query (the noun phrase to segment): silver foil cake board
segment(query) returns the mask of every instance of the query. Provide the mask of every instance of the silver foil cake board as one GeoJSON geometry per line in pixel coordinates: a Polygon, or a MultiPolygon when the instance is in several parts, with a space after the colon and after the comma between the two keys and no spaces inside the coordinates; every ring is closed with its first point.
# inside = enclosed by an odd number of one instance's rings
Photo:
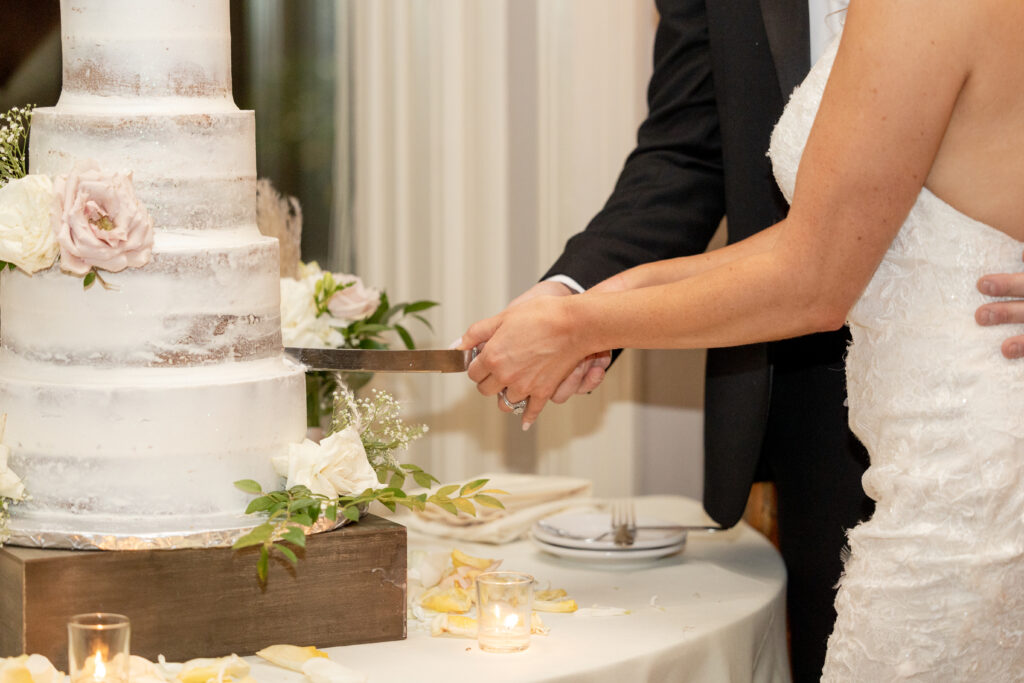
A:
{"type": "Polygon", "coordinates": [[[259,583],[256,574],[258,549],[203,548],[103,551],[0,547],[0,658],[33,652],[47,656],[60,669],[67,671],[67,623],[71,615],[99,611],[125,614],[132,620],[131,652],[153,660],[162,653],[170,662],[232,654],[248,655],[271,644],[285,643],[326,647],[406,638],[406,527],[369,514],[358,523],[309,537],[296,569],[282,559],[272,560],[266,586],[259,583]]]}

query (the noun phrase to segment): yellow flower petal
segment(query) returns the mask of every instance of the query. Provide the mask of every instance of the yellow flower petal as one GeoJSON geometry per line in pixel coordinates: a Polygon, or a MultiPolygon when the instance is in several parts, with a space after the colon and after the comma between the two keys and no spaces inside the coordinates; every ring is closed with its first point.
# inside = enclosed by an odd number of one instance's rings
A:
{"type": "Polygon", "coordinates": [[[316,657],[326,658],[329,656],[324,652],[319,650],[313,646],[307,646],[303,647],[285,644],[277,644],[261,650],[255,653],[272,664],[301,673],[303,664],[310,659],[316,657]]]}
{"type": "Polygon", "coordinates": [[[575,612],[578,608],[575,600],[569,599],[557,601],[539,600],[534,599],[534,607],[535,611],[563,613],[571,612],[575,612]]]}
{"type": "Polygon", "coordinates": [[[451,554],[453,566],[457,569],[461,566],[469,566],[482,571],[491,567],[497,561],[492,559],[480,558],[469,555],[457,549],[453,549],[451,554]]]}
{"type": "Polygon", "coordinates": [[[550,589],[546,590],[538,591],[534,592],[534,600],[550,601],[567,596],[567,592],[563,589],[550,589]]]}
{"type": "Polygon", "coordinates": [[[549,635],[550,629],[542,622],[540,615],[536,612],[531,612],[531,621],[530,625],[531,629],[531,634],[540,635],[549,635]]]}
{"type": "Polygon", "coordinates": [[[447,614],[439,614],[433,620],[431,624],[431,635],[437,637],[446,633],[460,637],[475,638],[477,635],[477,623],[475,619],[466,616],[447,614]]]}
{"type": "Polygon", "coordinates": [[[470,592],[456,585],[444,589],[436,587],[425,592],[419,600],[422,607],[439,612],[452,612],[463,613],[468,611],[472,607],[473,601],[470,592]]]}

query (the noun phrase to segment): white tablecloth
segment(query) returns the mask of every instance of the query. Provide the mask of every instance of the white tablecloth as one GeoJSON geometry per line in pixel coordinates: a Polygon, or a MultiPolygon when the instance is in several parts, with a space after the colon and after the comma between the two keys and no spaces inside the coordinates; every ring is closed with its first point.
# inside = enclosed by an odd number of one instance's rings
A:
{"type": "MultiPolygon", "coordinates": [[[[743,524],[727,532],[710,535],[691,533],[685,551],[674,556],[626,565],[603,562],[586,563],[559,558],[540,551],[525,540],[501,546],[458,544],[458,548],[473,555],[503,559],[502,568],[531,573],[541,587],[565,588],[581,607],[606,606],[629,609],[625,616],[586,617],[580,614],[541,614],[551,635],[533,637],[528,651],[512,654],[484,653],[472,639],[430,636],[429,625],[410,620],[408,640],[327,649],[332,659],[362,672],[374,683],[406,681],[448,683],[459,681],[526,683],[534,681],[613,682],[631,681],[787,683],[790,679],[786,650],[784,590],[786,573],[778,553],[760,534],[743,524]]],[[[638,513],[685,523],[704,523],[706,519],[698,502],[680,497],[637,498],[638,513]]],[[[299,683],[305,677],[273,667],[253,656],[252,677],[264,683],[299,683]]],[[[453,542],[410,533],[409,549],[451,550],[453,542]]]]}

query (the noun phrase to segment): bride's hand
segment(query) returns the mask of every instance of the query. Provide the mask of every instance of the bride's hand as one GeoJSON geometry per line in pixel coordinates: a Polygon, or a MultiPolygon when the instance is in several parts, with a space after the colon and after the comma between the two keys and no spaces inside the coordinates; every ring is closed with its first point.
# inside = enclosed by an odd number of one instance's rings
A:
{"type": "Polygon", "coordinates": [[[552,399],[561,384],[589,354],[580,341],[581,331],[576,329],[571,315],[571,303],[577,297],[538,297],[508,308],[496,316],[476,322],[463,335],[458,347],[466,350],[487,342],[468,369],[468,377],[476,383],[481,394],[493,396],[504,390],[506,399],[513,404],[524,399],[529,400],[522,418],[523,429],[527,429],[534,422],[548,400],[552,399]]]}
{"type": "MultiPolygon", "coordinates": [[[[978,324],[986,326],[1004,324],[1024,324],[1024,273],[985,274],[978,282],[977,288],[984,294],[994,297],[1005,297],[1010,300],[993,302],[982,305],[976,310],[975,317],[978,324]]],[[[1024,357],[1024,335],[1016,335],[1008,338],[1002,343],[1001,349],[1005,358],[1014,359],[1024,357]]]]}

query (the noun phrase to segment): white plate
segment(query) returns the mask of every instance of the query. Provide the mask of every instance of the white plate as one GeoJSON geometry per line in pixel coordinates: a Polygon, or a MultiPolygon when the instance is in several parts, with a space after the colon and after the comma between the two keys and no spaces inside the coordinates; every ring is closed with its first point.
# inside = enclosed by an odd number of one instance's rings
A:
{"type": "Polygon", "coordinates": [[[556,556],[577,560],[627,563],[659,558],[678,553],[684,549],[686,544],[685,537],[682,542],[666,547],[632,550],[603,550],[571,548],[543,542],[531,532],[528,539],[539,549],[556,556]]]}
{"type": "MultiPolygon", "coordinates": [[[[638,530],[633,545],[628,547],[616,546],[611,531],[611,522],[610,513],[579,512],[566,512],[548,517],[535,523],[532,528],[533,533],[540,541],[564,547],[583,549],[590,551],[599,550],[626,552],[667,547],[685,543],[687,534],[686,530],[638,530]],[[600,536],[609,532],[598,540],[584,540],[600,536]]],[[[671,526],[673,522],[645,516],[638,516],[637,521],[638,526],[671,526]]]]}

